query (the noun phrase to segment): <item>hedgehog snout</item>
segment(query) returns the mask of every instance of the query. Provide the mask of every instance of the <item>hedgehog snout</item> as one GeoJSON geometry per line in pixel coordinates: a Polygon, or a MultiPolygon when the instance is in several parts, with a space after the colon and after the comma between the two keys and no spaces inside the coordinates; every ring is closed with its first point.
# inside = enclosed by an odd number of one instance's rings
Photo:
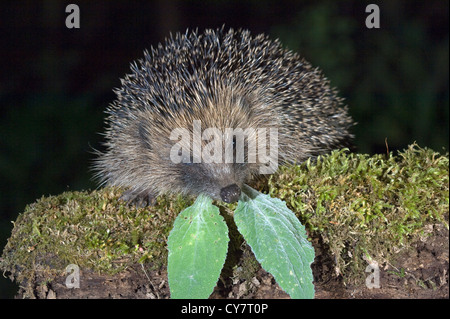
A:
{"type": "Polygon", "coordinates": [[[235,184],[231,184],[221,189],[220,194],[222,200],[227,203],[233,203],[238,201],[241,194],[241,190],[238,185],[235,184]]]}

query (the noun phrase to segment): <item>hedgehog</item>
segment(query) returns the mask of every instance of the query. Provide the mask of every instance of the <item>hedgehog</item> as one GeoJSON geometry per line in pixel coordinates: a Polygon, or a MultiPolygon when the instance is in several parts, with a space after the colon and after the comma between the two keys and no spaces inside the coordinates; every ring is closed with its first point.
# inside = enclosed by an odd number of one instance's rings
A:
{"type": "Polygon", "coordinates": [[[114,90],[118,98],[107,107],[105,152],[99,152],[94,164],[95,176],[101,185],[118,186],[124,190],[121,199],[140,206],[152,205],[158,195],[172,193],[193,196],[203,194],[228,203],[239,201],[242,186],[258,176],[275,172],[280,163],[298,163],[348,145],[353,137],[349,130],[354,123],[343,100],[318,68],[314,67],[301,56],[283,47],[278,39],[272,40],[264,34],[254,36],[247,30],[222,29],[208,29],[201,33],[195,30],[168,36],[164,43],[144,51],[144,58],[131,63],[131,73],[121,79],[121,87],[114,90]]]}

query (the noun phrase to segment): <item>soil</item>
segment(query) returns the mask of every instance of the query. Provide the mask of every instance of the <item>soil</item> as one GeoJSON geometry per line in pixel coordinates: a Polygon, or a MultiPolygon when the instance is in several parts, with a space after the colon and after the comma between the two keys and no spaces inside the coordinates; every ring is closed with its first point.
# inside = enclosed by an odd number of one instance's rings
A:
{"type": "MultiPolygon", "coordinates": [[[[315,297],[319,299],[377,299],[386,298],[390,299],[401,298],[424,299],[449,298],[449,231],[445,226],[436,224],[427,226],[427,233],[407,250],[401,252],[388,264],[380,265],[380,288],[369,289],[364,285],[354,285],[346,284],[341,276],[336,275],[333,259],[327,252],[326,248],[317,240],[313,241],[316,252],[316,259],[312,266],[314,276],[316,293],[315,297]]],[[[58,298],[146,298],[150,299],[169,298],[169,291],[166,269],[155,270],[145,269],[140,265],[136,265],[117,275],[103,275],[84,269],[80,270],[80,288],[68,289],[65,284],[66,276],[65,274],[48,283],[44,278],[39,278],[38,274],[31,284],[33,288],[34,297],[51,299],[58,298]]],[[[252,277],[248,279],[243,279],[239,276],[233,275],[226,276],[222,274],[221,279],[210,298],[216,299],[231,298],[286,299],[290,297],[280,289],[271,275],[258,266],[252,277]]],[[[26,297],[22,287],[16,298],[26,297]]],[[[243,259],[241,255],[239,261],[234,269],[239,269],[243,259]]],[[[364,279],[371,274],[365,272],[364,279]]]]}

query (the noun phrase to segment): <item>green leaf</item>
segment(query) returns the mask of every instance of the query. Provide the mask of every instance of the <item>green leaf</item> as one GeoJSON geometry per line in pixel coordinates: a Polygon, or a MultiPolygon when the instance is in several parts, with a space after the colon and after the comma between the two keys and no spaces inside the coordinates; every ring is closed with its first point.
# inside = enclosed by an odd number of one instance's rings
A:
{"type": "Polygon", "coordinates": [[[193,205],[182,211],[177,217],[168,239],[168,276],[171,298],[190,298],[197,299],[208,298],[216,284],[225,261],[228,245],[228,228],[223,218],[219,213],[219,209],[212,204],[212,200],[208,197],[200,195],[193,205]]]}
{"type": "Polygon", "coordinates": [[[279,286],[293,298],[314,298],[314,288],[312,271],[310,265],[314,261],[315,253],[311,244],[307,239],[307,235],[304,227],[299,221],[293,212],[289,210],[284,202],[258,192],[248,186],[244,185],[240,201],[234,215],[235,222],[239,231],[251,248],[256,258],[264,269],[273,275],[279,286]]]}

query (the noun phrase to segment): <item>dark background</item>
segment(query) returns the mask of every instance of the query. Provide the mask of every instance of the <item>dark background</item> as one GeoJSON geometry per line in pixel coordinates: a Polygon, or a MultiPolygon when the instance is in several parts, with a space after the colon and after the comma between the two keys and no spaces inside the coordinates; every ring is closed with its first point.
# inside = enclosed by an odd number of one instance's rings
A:
{"type": "MultiPolygon", "coordinates": [[[[162,41],[170,32],[219,27],[247,28],[255,34],[263,32],[280,39],[285,46],[300,53],[316,66],[320,67],[346,100],[351,114],[358,123],[354,130],[358,152],[371,153],[386,153],[385,137],[391,150],[403,149],[414,141],[440,152],[447,152],[449,144],[449,69],[448,0],[432,1],[287,1],[274,0],[228,1],[163,0],[157,1],[91,1],[32,0],[28,1],[1,1],[0,14],[0,251],[10,235],[13,221],[26,205],[45,195],[57,194],[67,190],[95,189],[89,168],[93,158],[92,148],[101,149],[104,109],[115,99],[112,89],[121,85],[119,79],[129,72],[129,62],[143,57],[143,50],[162,41]],[[81,29],[67,29],[65,25],[65,7],[75,2],[81,10],[81,29]],[[381,29],[367,29],[365,8],[368,3],[377,3],[381,11],[381,29]]],[[[0,297],[11,297],[16,287],[3,277],[0,282],[0,297]]]]}

